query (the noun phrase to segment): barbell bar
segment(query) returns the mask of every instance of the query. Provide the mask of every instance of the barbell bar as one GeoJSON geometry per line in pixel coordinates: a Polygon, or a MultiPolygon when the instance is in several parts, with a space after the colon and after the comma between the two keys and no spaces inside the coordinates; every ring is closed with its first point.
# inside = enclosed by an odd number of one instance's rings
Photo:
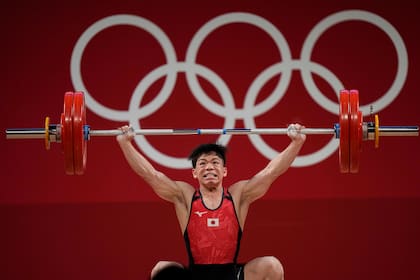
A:
{"type": "MultiPolygon", "coordinates": [[[[123,133],[120,129],[102,130],[92,130],[86,121],[86,109],[84,93],[79,91],[73,92],[68,91],[64,96],[64,105],[59,124],[50,124],[50,118],[46,116],[44,128],[14,128],[6,129],[6,139],[44,139],[46,150],[50,149],[50,143],[54,142],[61,143],[64,155],[66,175],[83,175],[86,169],[87,153],[87,142],[94,136],[116,136],[123,133]]],[[[334,135],[339,141],[339,165],[341,173],[358,173],[360,164],[360,154],[362,146],[362,141],[370,140],[375,141],[375,147],[379,148],[379,138],[383,136],[419,136],[419,126],[379,126],[379,116],[375,114],[375,120],[370,122],[363,122],[363,116],[359,108],[359,92],[355,90],[341,90],[339,96],[339,121],[331,128],[304,128],[298,132],[308,135],[334,135]]],[[[137,129],[133,131],[137,135],[221,135],[246,135],[250,134],[287,135],[292,126],[288,128],[232,128],[210,129],[137,129]]]]}

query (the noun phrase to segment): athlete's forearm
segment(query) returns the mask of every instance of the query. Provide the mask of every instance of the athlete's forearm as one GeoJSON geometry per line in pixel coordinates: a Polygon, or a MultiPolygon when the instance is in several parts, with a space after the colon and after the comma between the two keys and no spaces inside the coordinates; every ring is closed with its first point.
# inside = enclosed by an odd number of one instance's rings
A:
{"type": "Polygon", "coordinates": [[[274,179],[284,173],[291,165],[299,153],[305,141],[304,139],[295,139],[280,153],[267,164],[266,169],[267,174],[274,179]]]}
{"type": "Polygon", "coordinates": [[[121,140],[123,141],[118,141],[119,144],[124,156],[127,161],[129,165],[133,170],[135,172],[140,176],[146,181],[149,182],[154,175],[155,177],[156,171],[152,165],[133,145],[131,141],[121,140]]]}

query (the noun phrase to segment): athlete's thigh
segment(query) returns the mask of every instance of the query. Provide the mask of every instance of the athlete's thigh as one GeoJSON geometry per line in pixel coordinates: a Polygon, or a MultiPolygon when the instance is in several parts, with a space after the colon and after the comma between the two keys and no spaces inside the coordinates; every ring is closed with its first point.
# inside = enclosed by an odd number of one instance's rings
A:
{"type": "Polygon", "coordinates": [[[245,264],[244,268],[245,280],[264,279],[267,277],[271,277],[273,276],[278,277],[282,277],[283,273],[283,268],[280,262],[276,257],[270,256],[265,256],[263,257],[259,257],[252,260],[245,264]]]}
{"type": "Polygon", "coordinates": [[[155,277],[157,274],[159,272],[165,269],[165,268],[174,267],[179,267],[183,268],[185,267],[181,264],[177,262],[171,261],[160,261],[156,263],[156,264],[153,268],[151,272],[151,278],[155,277]]]}

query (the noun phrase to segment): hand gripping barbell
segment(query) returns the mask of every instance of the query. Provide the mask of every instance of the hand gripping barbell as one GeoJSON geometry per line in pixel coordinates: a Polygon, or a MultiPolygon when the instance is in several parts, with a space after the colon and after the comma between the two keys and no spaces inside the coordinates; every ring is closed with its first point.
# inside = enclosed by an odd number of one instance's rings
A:
{"type": "MultiPolygon", "coordinates": [[[[86,123],[86,111],[85,100],[83,92],[66,92],[64,96],[64,108],[59,124],[50,124],[50,119],[46,116],[44,128],[19,129],[15,128],[6,130],[6,139],[44,139],[47,151],[51,142],[62,143],[65,162],[65,170],[67,175],[82,175],[86,169],[87,151],[87,143],[91,136],[115,136],[122,133],[120,129],[108,130],[92,130],[86,123]]],[[[358,173],[359,167],[361,146],[363,140],[375,140],[375,147],[379,147],[379,136],[419,136],[419,126],[380,126],[377,114],[373,122],[363,122],[363,117],[359,107],[359,94],[357,90],[341,90],[339,97],[339,123],[334,124],[333,128],[304,128],[299,132],[306,134],[333,134],[339,141],[339,165],[341,173],[358,173]]],[[[221,129],[139,129],[133,131],[138,135],[189,135],[212,134],[269,134],[284,135],[288,134],[288,128],[225,128],[221,129]]]]}

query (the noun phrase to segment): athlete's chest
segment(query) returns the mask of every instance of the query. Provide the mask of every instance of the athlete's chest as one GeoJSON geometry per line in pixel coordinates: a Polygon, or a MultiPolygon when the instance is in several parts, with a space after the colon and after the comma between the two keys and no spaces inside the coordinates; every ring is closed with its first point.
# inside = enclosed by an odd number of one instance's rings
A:
{"type": "Polygon", "coordinates": [[[200,199],[198,199],[192,203],[192,205],[189,223],[190,228],[196,228],[201,230],[212,229],[216,230],[219,229],[224,229],[233,228],[237,226],[237,220],[233,204],[231,200],[225,197],[216,209],[211,209],[200,199]]]}

